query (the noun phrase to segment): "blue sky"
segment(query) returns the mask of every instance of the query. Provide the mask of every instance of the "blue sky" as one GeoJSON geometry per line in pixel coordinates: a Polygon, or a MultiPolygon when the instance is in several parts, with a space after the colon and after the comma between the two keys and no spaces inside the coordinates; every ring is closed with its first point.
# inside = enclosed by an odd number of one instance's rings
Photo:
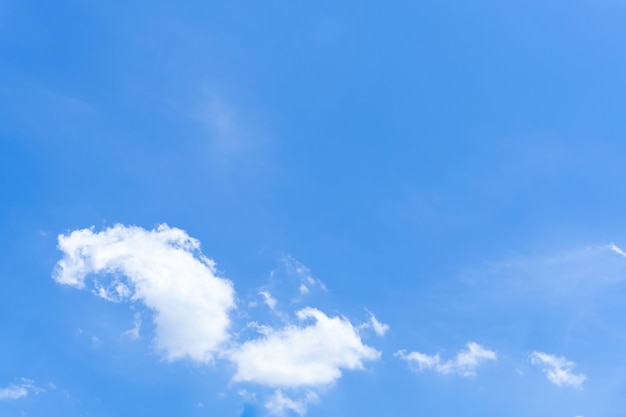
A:
{"type": "Polygon", "coordinates": [[[384,5],[372,2],[146,2],[26,1],[4,0],[0,8],[0,416],[78,416],[407,416],[424,415],[609,417],[626,415],[626,332],[623,325],[626,292],[625,103],[626,4],[620,1],[396,2],[384,5]]]}

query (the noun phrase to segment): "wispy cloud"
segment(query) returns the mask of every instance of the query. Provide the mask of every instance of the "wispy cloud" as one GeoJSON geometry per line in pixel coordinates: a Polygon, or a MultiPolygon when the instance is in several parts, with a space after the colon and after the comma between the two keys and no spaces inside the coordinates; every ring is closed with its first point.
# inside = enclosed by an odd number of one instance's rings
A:
{"type": "Polygon", "coordinates": [[[442,374],[456,374],[464,376],[472,376],[476,375],[476,368],[484,362],[497,360],[497,353],[474,342],[468,342],[466,350],[459,351],[454,359],[449,360],[442,362],[439,353],[431,356],[418,352],[408,352],[401,350],[395,353],[395,356],[408,362],[412,369],[419,371],[430,369],[442,374]]]}
{"type": "Polygon", "coordinates": [[[223,343],[229,338],[229,311],[234,308],[234,290],[231,282],[216,275],[215,263],[201,254],[199,250],[199,241],[190,237],[182,230],[164,225],[152,230],[131,226],[117,225],[97,233],[90,229],[77,230],[67,235],[59,235],[59,249],[65,254],[58,263],[54,273],[54,279],[61,284],[82,289],[86,287],[86,277],[95,274],[109,274],[110,282],[107,286],[94,277],[95,293],[105,299],[119,301],[139,301],[155,312],[154,317],[156,328],[155,346],[170,360],[187,357],[200,362],[210,361],[223,343]]]}
{"type": "Polygon", "coordinates": [[[252,113],[239,104],[231,101],[226,94],[212,92],[207,95],[192,113],[192,117],[202,125],[206,132],[206,142],[212,169],[217,169],[221,175],[230,172],[252,171],[258,173],[261,168],[266,167],[271,143],[262,125],[252,113]]]}
{"type": "Polygon", "coordinates": [[[263,297],[265,303],[271,310],[275,310],[277,304],[277,300],[272,296],[270,292],[265,290],[258,293],[263,297]]]}
{"type": "Polygon", "coordinates": [[[620,248],[613,243],[612,242],[609,246],[609,250],[610,249],[614,252],[624,257],[626,257],[626,252],[625,252],[620,248]]]}
{"type": "Polygon", "coordinates": [[[137,312],[134,316],[134,324],[132,328],[125,331],[122,335],[123,336],[133,340],[138,340],[140,337],[140,333],[142,322],[141,314],[137,312]]]}
{"type": "Polygon", "coordinates": [[[282,261],[289,275],[295,276],[300,282],[298,290],[301,295],[308,294],[313,289],[318,289],[323,291],[327,291],[326,285],[320,280],[313,277],[310,270],[302,263],[290,255],[283,256],[282,261]]]}
{"type": "Polygon", "coordinates": [[[26,378],[22,378],[5,387],[0,389],[0,400],[15,400],[26,397],[31,393],[38,394],[44,390],[34,385],[34,381],[26,378]]]}
{"type": "Polygon", "coordinates": [[[607,286],[625,282],[626,263],[624,261],[624,252],[614,244],[589,246],[575,249],[563,250],[532,255],[510,257],[498,262],[492,262],[472,270],[466,270],[462,276],[465,284],[478,290],[482,289],[487,297],[499,300],[504,296],[520,298],[531,296],[537,300],[556,301],[570,301],[578,305],[582,298],[588,299],[601,294],[607,286]],[[494,297],[494,292],[498,292],[498,297],[494,297]]]}
{"type": "Polygon", "coordinates": [[[572,372],[575,363],[567,360],[565,357],[559,357],[542,352],[535,351],[530,356],[531,363],[536,366],[540,366],[547,377],[549,381],[560,387],[565,386],[576,388],[581,388],[587,376],[583,374],[576,374],[572,372]]]}
{"type": "Polygon", "coordinates": [[[370,321],[362,324],[360,327],[365,329],[368,328],[373,330],[375,334],[381,337],[385,335],[390,329],[389,325],[381,322],[377,319],[373,313],[369,312],[370,317],[370,321]]]}
{"type": "Polygon", "coordinates": [[[271,415],[282,416],[290,412],[294,412],[300,415],[304,415],[306,412],[309,404],[313,404],[319,402],[319,396],[314,391],[309,391],[303,396],[299,398],[291,398],[287,396],[280,390],[276,390],[273,396],[265,403],[265,407],[271,415]]]}

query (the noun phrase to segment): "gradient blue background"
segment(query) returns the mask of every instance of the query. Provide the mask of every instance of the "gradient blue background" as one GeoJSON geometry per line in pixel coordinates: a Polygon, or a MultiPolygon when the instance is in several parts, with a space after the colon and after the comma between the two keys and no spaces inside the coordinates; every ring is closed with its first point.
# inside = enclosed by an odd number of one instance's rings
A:
{"type": "Polygon", "coordinates": [[[0,387],[25,376],[47,390],[20,400],[0,402],[0,416],[262,416],[259,404],[245,404],[229,381],[232,369],[160,361],[146,337],[131,345],[116,337],[132,324],[132,310],[56,284],[49,276],[58,258],[56,235],[78,228],[125,223],[150,228],[162,222],[187,230],[243,295],[255,293],[286,253],[299,260],[330,289],[314,303],[327,311],[363,321],[366,307],[392,328],[383,340],[372,342],[384,355],[364,372],[346,373],[306,415],[379,416],[624,416],[626,411],[625,259],[608,254],[576,256],[585,248],[625,243],[626,177],[626,3],[618,1],[532,1],[312,2],[274,1],[188,2],[138,1],[116,2],[2,0],[0,9],[0,387]],[[470,339],[496,350],[500,358],[470,378],[411,372],[392,353],[401,348],[451,356],[470,339]],[[558,389],[526,360],[533,349],[568,356],[588,378],[583,390],[558,389]]]}

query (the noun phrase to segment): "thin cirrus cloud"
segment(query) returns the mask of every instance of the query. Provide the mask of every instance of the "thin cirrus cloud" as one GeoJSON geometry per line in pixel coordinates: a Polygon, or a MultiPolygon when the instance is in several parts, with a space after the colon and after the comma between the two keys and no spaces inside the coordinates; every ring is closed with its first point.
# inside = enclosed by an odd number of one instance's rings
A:
{"type": "Polygon", "coordinates": [[[457,374],[463,376],[472,376],[476,375],[476,368],[484,362],[497,360],[497,355],[494,351],[487,349],[475,342],[467,342],[467,349],[459,351],[455,358],[442,362],[439,354],[429,355],[418,352],[408,352],[401,350],[395,353],[395,356],[408,362],[411,368],[417,371],[421,371],[430,369],[442,374],[457,374]]]}
{"type": "Polygon", "coordinates": [[[119,224],[97,233],[90,229],[77,230],[58,237],[58,246],[64,257],[58,262],[53,277],[58,283],[82,289],[86,288],[86,276],[101,275],[93,279],[93,293],[110,301],[128,300],[142,303],[155,312],[153,318],[155,325],[155,345],[169,361],[187,357],[200,362],[210,362],[229,338],[230,312],[235,306],[233,284],[228,280],[217,276],[214,262],[201,254],[199,241],[190,237],[182,230],[163,225],[151,230],[119,224]]]}
{"type": "Polygon", "coordinates": [[[549,381],[560,387],[582,388],[583,383],[586,379],[586,375],[582,374],[575,374],[572,370],[575,365],[575,363],[568,360],[564,357],[560,357],[541,352],[535,351],[530,356],[531,364],[541,367],[549,381]]]}
{"type": "Polygon", "coordinates": [[[239,382],[249,382],[267,386],[292,388],[325,386],[340,378],[343,370],[359,370],[364,368],[364,362],[378,359],[382,353],[363,343],[356,327],[347,319],[340,317],[330,317],[319,310],[308,307],[296,312],[299,324],[291,324],[279,329],[264,329],[264,337],[245,342],[227,355],[236,366],[237,370],[232,380],[239,382]],[[300,324],[307,320],[313,320],[312,324],[300,324]]]}

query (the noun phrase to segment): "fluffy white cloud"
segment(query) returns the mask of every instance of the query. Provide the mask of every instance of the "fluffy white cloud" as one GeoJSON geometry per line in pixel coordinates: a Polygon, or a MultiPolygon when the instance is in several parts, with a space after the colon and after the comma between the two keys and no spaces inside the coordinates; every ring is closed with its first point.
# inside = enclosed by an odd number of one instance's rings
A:
{"type": "Polygon", "coordinates": [[[58,237],[58,246],[65,256],[57,264],[53,277],[58,283],[84,289],[86,276],[100,273],[103,277],[94,277],[94,294],[111,301],[140,301],[155,312],[154,321],[156,330],[155,345],[170,360],[187,357],[197,361],[209,362],[229,337],[229,311],[235,307],[234,290],[230,281],[217,277],[215,263],[201,254],[199,241],[187,235],[183,230],[162,225],[152,230],[131,226],[117,225],[97,233],[91,229],[82,229],[58,237]],[[100,280],[105,276],[109,278],[107,286],[100,280]]]}
{"type": "Polygon", "coordinates": [[[380,353],[371,347],[364,345],[356,329],[347,319],[340,317],[329,317],[319,310],[312,308],[306,308],[297,312],[297,318],[302,321],[313,318],[314,324],[290,325],[280,329],[264,328],[264,337],[246,342],[229,353],[229,357],[235,364],[238,370],[232,380],[242,382],[248,382],[277,387],[311,387],[327,385],[342,376],[342,370],[352,370],[363,369],[363,361],[379,359],[380,353]]]}
{"type": "Polygon", "coordinates": [[[402,349],[394,354],[401,359],[407,361],[413,369],[420,371],[427,369],[431,369],[443,374],[458,374],[464,376],[472,376],[476,374],[476,368],[482,363],[486,361],[493,361],[497,360],[497,356],[495,352],[487,349],[474,342],[468,342],[466,350],[462,350],[458,352],[455,358],[442,363],[440,356],[437,354],[431,356],[418,352],[412,352],[408,353],[402,349]]]}
{"type": "Polygon", "coordinates": [[[573,374],[572,369],[576,364],[563,357],[559,357],[542,352],[535,351],[530,356],[531,364],[542,367],[543,372],[545,373],[549,381],[560,387],[563,386],[568,386],[576,388],[581,388],[587,377],[583,374],[573,374]]]}
{"type": "Polygon", "coordinates": [[[23,378],[11,384],[6,387],[0,389],[0,400],[16,400],[28,396],[30,392],[38,393],[42,391],[42,390],[34,385],[34,381],[29,379],[23,378]]]}
{"type": "Polygon", "coordinates": [[[306,413],[308,405],[310,404],[319,402],[319,397],[314,391],[309,391],[302,397],[298,399],[294,399],[287,396],[280,390],[277,390],[271,398],[265,403],[265,407],[271,415],[275,415],[280,416],[284,415],[290,411],[294,412],[300,415],[304,415],[306,413]]]}

